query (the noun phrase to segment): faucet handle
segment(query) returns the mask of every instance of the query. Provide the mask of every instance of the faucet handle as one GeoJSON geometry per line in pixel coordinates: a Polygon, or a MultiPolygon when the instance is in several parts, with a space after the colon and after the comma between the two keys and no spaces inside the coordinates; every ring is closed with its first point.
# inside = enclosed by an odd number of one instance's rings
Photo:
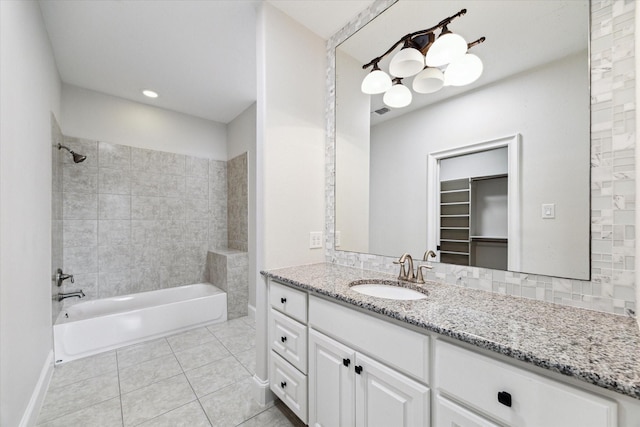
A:
{"type": "Polygon", "coordinates": [[[425,269],[430,269],[434,268],[430,265],[424,264],[418,266],[417,270],[417,274],[416,283],[420,284],[424,284],[425,282],[422,270],[425,269]]]}
{"type": "Polygon", "coordinates": [[[405,280],[407,279],[407,275],[405,267],[404,261],[397,260],[392,262],[395,264],[399,264],[400,266],[400,272],[398,278],[400,280],[405,280]]]}

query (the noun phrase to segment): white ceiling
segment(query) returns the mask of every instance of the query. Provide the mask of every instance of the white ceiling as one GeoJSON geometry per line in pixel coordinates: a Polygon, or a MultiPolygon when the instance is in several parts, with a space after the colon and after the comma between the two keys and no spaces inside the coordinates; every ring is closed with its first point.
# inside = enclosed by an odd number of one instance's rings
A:
{"type": "MultiPolygon", "coordinates": [[[[149,1],[115,0],[86,1],[78,0],[39,0],[61,78],[65,83],[227,124],[256,100],[256,11],[262,0],[183,0],[149,1]],[[153,101],[141,95],[141,89],[152,89],[161,95],[153,101]]],[[[322,37],[326,39],[373,1],[269,0],[272,4],[322,37]]]]}

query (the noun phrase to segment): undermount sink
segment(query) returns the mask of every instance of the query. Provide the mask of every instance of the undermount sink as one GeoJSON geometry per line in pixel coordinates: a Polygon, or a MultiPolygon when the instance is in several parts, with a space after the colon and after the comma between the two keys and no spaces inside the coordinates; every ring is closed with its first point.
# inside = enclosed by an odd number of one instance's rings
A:
{"type": "Polygon", "coordinates": [[[391,281],[373,281],[363,281],[361,280],[350,283],[350,289],[354,291],[365,295],[388,299],[399,300],[417,300],[427,298],[427,294],[413,289],[401,286],[398,284],[391,281]]]}

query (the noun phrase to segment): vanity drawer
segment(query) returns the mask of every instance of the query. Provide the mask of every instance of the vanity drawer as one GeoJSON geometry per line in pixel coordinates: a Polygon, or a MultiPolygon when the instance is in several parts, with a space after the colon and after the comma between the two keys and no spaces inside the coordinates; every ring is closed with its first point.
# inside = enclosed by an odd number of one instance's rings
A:
{"type": "Polygon", "coordinates": [[[435,425],[440,427],[498,427],[497,425],[454,403],[443,397],[438,395],[436,399],[435,416],[435,425]]]}
{"type": "Polygon", "coordinates": [[[280,399],[305,423],[307,422],[307,377],[301,373],[272,350],[270,354],[271,361],[270,366],[270,387],[274,394],[280,399]]]}
{"type": "Polygon", "coordinates": [[[306,324],[307,320],[307,296],[306,292],[296,290],[276,282],[272,281],[270,283],[270,303],[272,307],[279,311],[288,315],[301,322],[306,324]]]}
{"type": "Polygon", "coordinates": [[[345,307],[311,295],[309,305],[309,325],[314,328],[357,350],[367,354],[375,355],[376,359],[407,375],[424,383],[429,384],[429,337],[419,333],[352,309],[345,307]]]}
{"type": "Polygon", "coordinates": [[[269,334],[271,342],[271,348],[277,353],[303,373],[307,374],[307,330],[306,326],[280,313],[272,308],[271,313],[270,330],[269,334]]]}
{"type": "Polygon", "coordinates": [[[617,425],[617,407],[616,403],[576,388],[571,387],[491,358],[442,341],[436,341],[435,386],[442,392],[479,411],[483,411],[489,415],[509,425],[521,427],[574,427],[613,427],[617,425]]]}

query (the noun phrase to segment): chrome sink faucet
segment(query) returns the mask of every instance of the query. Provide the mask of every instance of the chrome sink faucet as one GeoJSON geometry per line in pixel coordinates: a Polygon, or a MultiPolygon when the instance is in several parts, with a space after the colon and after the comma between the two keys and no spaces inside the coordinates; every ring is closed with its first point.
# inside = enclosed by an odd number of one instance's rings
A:
{"type": "MultiPolygon", "coordinates": [[[[423,264],[418,266],[417,271],[417,275],[414,271],[414,267],[413,260],[410,254],[404,253],[397,261],[393,261],[394,264],[400,264],[400,271],[398,279],[404,281],[408,281],[414,283],[423,284],[425,283],[423,270],[432,269],[432,265],[423,264]]],[[[427,261],[429,257],[436,258],[436,253],[429,249],[423,256],[423,261],[427,261]]]]}
{"type": "Polygon", "coordinates": [[[80,290],[79,291],[66,293],[58,293],[57,298],[58,301],[61,301],[67,298],[76,297],[80,298],[85,297],[84,291],[80,290]]]}
{"type": "Polygon", "coordinates": [[[399,280],[414,282],[415,280],[413,261],[411,254],[405,253],[396,261],[394,261],[394,264],[400,264],[400,273],[398,277],[399,280]],[[405,263],[407,263],[408,268],[405,268],[405,263]]]}
{"type": "Polygon", "coordinates": [[[429,257],[434,258],[436,258],[437,255],[436,254],[433,250],[428,250],[424,253],[423,257],[423,261],[428,261],[428,259],[429,257]]]}

